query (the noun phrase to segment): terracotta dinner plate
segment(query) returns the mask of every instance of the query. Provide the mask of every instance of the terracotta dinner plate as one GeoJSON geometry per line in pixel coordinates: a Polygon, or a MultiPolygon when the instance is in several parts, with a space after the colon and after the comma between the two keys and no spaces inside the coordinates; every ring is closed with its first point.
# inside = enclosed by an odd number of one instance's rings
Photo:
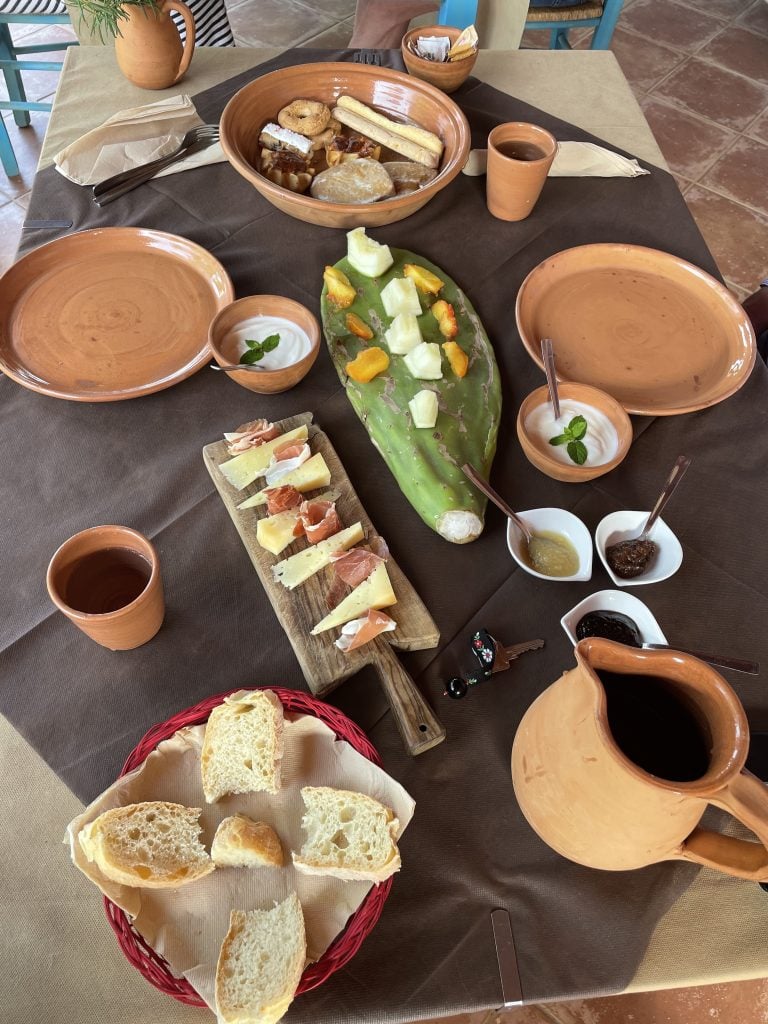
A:
{"type": "Polygon", "coordinates": [[[87,402],[123,400],[162,390],[191,375],[210,358],[207,339],[209,324],[218,311],[235,298],[230,278],[219,262],[205,249],[181,237],[157,231],[126,227],[91,230],[69,235],[42,246],[23,256],[0,281],[0,368],[23,387],[54,397],[87,402]]]}
{"type": "Polygon", "coordinates": [[[577,247],[557,253],[537,266],[524,281],[518,293],[516,311],[518,329],[525,348],[541,367],[540,339],[553,338],[558,379],[593,385],[613,395],[631,414],[672,415],[704,409],[730,396],[742,386],[754,366],[756,346],[752,325],[742,307],[725,287],[699,268],[673,255],[640,246],[608,243],[577,247]]]}

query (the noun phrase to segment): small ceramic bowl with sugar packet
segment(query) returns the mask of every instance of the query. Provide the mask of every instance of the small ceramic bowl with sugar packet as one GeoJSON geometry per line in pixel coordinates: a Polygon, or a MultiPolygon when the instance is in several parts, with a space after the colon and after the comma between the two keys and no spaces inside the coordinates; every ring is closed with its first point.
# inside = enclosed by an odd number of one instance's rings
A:
{"type": "Polygon", "coordinates": [[[683,549],[677,537],[660,516],[656,521],[648,537],[656,546],[656,551],[648,566],[641,574],[628,578],[622,578],[612,569],[606,552],[608,548],[623,541],[638,538],[649,516],[647,511],[621,510],[609,514],[600,521],[595,532],[595,544],[600,558],[612,582],[619,587],[637,586],[660,582],[669,578],[677,572],[683,562],[683,549]]]}
{"type": "Polygon", "coordinates": [[[516,513],[534,535],[545,541],[544,561],[537,557],[532,560],[529,553],[530,548],[520,529],[509,519],[507,526],[507,546],[513,558],[524,571],[539,579],[558,582],[588,581],[592,574],[592,540],[589,530],[579,518],[564,509],[554,508],[541,508],[516,513]],[[559,548],[565,548],[566,558],[556,568],[566,570],[561,573],[538,571],[549,562],[548,554],[553,553],[560,563],[560,553],[552,548],[552,543],[559,548]]]}
{"type": "MultiPolygon", "coordinates": [[[[666,644],[667,640],[652,612],[642,601],[627,592],[618,590],[602,590],[588,596],[567,612],[560,620],[562,628],[573,645],[586,636],[605,635],[591,630],[596,624],[595,619],[586,624],[579,630],[579,624],[586,616],[603,613],[609,624],[612,617],[627,617],[636,625],[639,642],[666,644]]],[[[616,635],[609,636],[608,639],[618,639],[618,630],[616,635]]]]}

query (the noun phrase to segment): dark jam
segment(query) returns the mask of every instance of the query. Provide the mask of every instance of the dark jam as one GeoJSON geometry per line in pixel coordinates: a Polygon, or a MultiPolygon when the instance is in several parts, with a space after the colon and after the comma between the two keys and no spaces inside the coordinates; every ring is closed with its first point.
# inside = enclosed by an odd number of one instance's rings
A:
{"type": "Polygon", "coordinates": [[[636,623],[630,617],[618,612],[605,610],[595,610],[584,615],[577,623],[575,633],[578,641],[590,637],[600,637],[630,646],[641,647],[641,636],[636,623]]]}
{"type": "Polygon", "coordinates": [[[598,671],[598,675],[606,692],[608,724],[615,742],[627,758],[644,771],[658,778],[676,782],[690,782],[705,776],[710,764],[711,737],[702,717],[677,683],[659,677],[598,671]]]}
{"type": "Polygon", "coordinates": [[[629,579],[637,577],[647,570],[655,557],[657,550],[657,546],[653,541],[636,539],[619,542],[606,548],[606,559],[609,566],[616,576],[623,579],[629,579]]]}

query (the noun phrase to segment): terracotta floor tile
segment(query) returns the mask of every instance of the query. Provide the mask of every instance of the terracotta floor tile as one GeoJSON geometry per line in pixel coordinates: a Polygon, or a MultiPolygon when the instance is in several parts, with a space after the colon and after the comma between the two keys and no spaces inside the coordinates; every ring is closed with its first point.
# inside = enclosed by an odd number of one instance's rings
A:
{"type": "Polygon", "coordinates": [[[356,0],[296,0],[298,2],[312,10],[319,12],[337,21],[341,21],[354,16],[356,7],[356,0]]]}
{"type": "Polygon", "coordinates": [[[693,57],[652,90],[652,95],[657,94],[717,123],[742,132],[752,120],[768,106],[768,87],[751,81],[739,75],[697,58],[693,57]]]}
{"type": "Polygon", "coordinates": [[[348,47],[354,28],[354,18],[350,18],[335,25],[316,36],[311,37],[300,44],[303,47],[322,49],[336,49],[348,47]]]}
{"type": "Polygon", "coordinates": [[[743,303],[744,299],[756,289],[749,291],[742,288],[730,281],[726,279],[725,284],[734,295],[739,303],[743,303]]]}
{"type": "Polygon", "coordinates": [[[768,84],[768,39],[763,35],[732,25],[726,28],[706,44],[696,55],[703,59],[709,59],[721,66],[737,72],[755,81],[768,84]]]}
{"type": "Polygon", "coordinates": [[[526,30],[521,37],[520,48],[527,49],[547,49],[549,45],[550,32],[542,30],[526,30]]]}
{"type": "Polygon", "coordinates": [[[621,25],[623,29],[635,32],[656,42],[689,53],[694,52],[723,27],[722,21],[701,13],[692,14],[690,8],[671,0],[639,0],[622,15],[621,25]]]}
{"type": "Polygon", "coordinates": [[[768,142],[768,109],[748,128],[747,134],[751,136],[762,140],[768,142]]]}
{"type": "Polygon", "coordinates": [[[684,54],[660,45],[617,27],[613,37],[611,47],[625,75],[635,90],[648,91],[663,77],[675,68],[686,58],[684,54]]]}
{"type": "Polygon", "coordinates": [[[724,277],[749,292],[754,290],[768,267],[768,218],[713,192],[698,184],[694,184],[686,193],[685,200],[697,223],[724,277]]]}
{"type": "Polygon", "coordinates": [[[640,99],[642,108],[657,141],[672,171],[695,182],[737,138],[736,134],[711,122],[703,120],[658,99],[653,93],[640,99]]]}
{"type": "MultiPolygon", "coordinates": [[[[39,101],[55,92],[60,72],[56,71],[28,71],[22,72],[22,83],[26,97],[32,101],[39,101]]],[[[49,53],[39,55],[41,60],[63,61],[66,51],[57,51],[49,53]]],[[[8,92],[4,78],[0,86],[0,98],[8,99],[8,92]]]]}
{"type": "Polygon", "coordinates": [[[682,194],[685,194],[685,192],[693,183],[693,181],[680,175],[673,173],[673,176],[682,194]]]}
{"type": "Polygon", "coordinates": [[[249,46],[288,46],[297,44],[332,27],[335,20],[326,15],[315,12],[294,0],[259,0],[256,15],[251,0],[228,8],[229,19],[236,37],[249,46]]]}
{"type": "Polygon", "coordinates": [[[593,999],[560,1004],[546,1004],[544,1008],[559,1024],[675,1024],[760,1024],[768,1019],[768,982],[764,980],[716,985],[593,999]]]}
{"type": "Polygon", "coordinates": [[[31,112],[31,126],[21,129],[13,123],[10,113],[4,118],[20,171],[18,176],[9,179],[0,168],[0,200],[17,198],[31,189],[42,144],[50,115],[42,112],[31,112]]]}
{"type": "Polygon", "coordinates": [[[763,0],[758,0],[743,14],[737,23],[751,29],[768,35],[768,4],[763,0]]]}
{"type": "Polygon", "coordinates": [[[756,208],[768,216],[768,144],[740,137],[733,146],[699,179],[700,183],[713,189],[737,201],[756,208]]]}
{"type": "Polygon", "coordinates": [[[745,11],[745,7],[751,0],[679,0],[680,3],[700,12],[729,21],[736,18],[745,11]]]}

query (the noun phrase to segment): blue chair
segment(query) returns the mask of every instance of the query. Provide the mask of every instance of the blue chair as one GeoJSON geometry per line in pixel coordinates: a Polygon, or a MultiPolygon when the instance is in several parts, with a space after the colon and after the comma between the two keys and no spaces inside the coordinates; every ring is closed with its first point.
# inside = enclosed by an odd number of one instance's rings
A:
{"type": "MultiPolygon", "coordinates": [[[[0,110],[12,110],[17,126],[22,127],[30,126],[29,111],[51,111],[51,102],[33,102],[27,99],[21,77],[21,71],[61,71],[61,61],[28,60],[26,56],[58,51],[73,45],[77,45],[77,41],[65,42],[58,40],[30,45],[14,45],[9,26],[16,24],[35,25],[70,24],[70,18],[62,0],[0,0],[0,64],[8,92],[9,100],[0,99],[0,110]]],[[[20,172],[4,120],[0,115],[0,161],[7,175],[14,176],[20,172]]]]}
{"type": "Polygon", "coordinates": [[[553,2],[546,6],[530,4],[525,26],[526,30],[547,30],[551,32],[550,49],[570,49],[568,34],[570,30],[584,28],[594,28],[590,49],[608,49],[623,5],[623,0],[587,0],[579,4],[564,6],[553,2]]]}
{"type": "MultiPolygon", "coordinates": [[[[550,49],[570,49],[568,31],[578,28],[595,28],[590,46],[591,49],[608,49],[623,5],[623,0],[584,0],[574,5],[568,0],[568,6],[563,5],[562,0],[554,0],[546,6],[530,4],[525,26],[526,30],[547,30],[551,32],[550,49]]],[[[463,28],[476,21],[478,0],[442,0],[437,23],[463,28]]]]}

